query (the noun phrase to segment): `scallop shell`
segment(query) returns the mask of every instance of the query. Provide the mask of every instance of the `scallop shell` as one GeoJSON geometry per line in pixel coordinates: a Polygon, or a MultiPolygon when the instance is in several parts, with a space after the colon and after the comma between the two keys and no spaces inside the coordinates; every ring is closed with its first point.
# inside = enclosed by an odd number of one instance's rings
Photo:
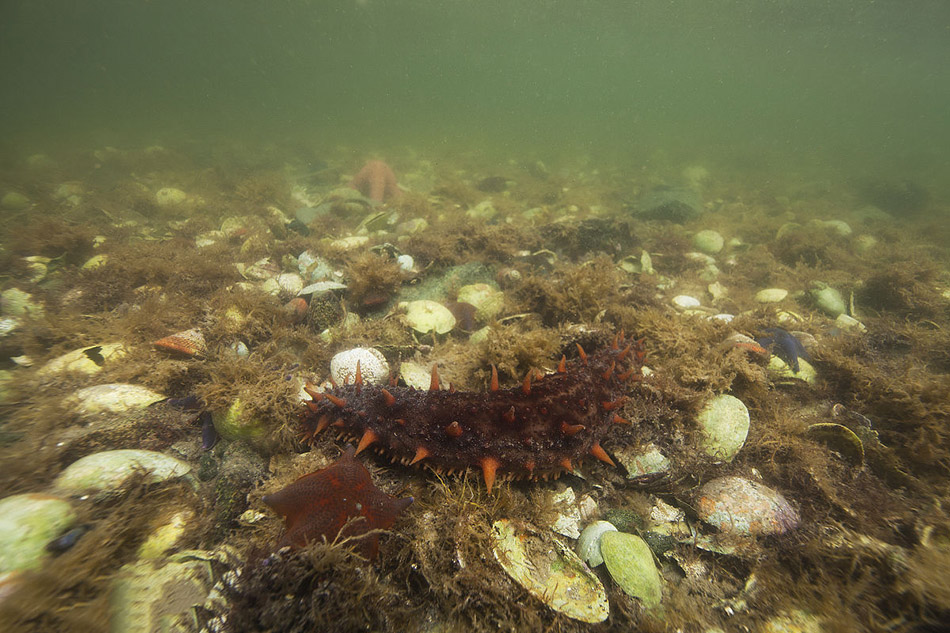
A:
{"type": "Polygon", "coordinates": [[[207,347],[203,334],[197,329],[189,329],[165,337],[158,340],[153,343],[158,348],[191,356],[203,355],[207,351],[207,347]]]}
{"type": "Polygon", "coordinates": [[[511,578],[552,609],[579,621],[592,623],[603,622],[609,616],[609,605],[604,587],[600,581],[580,559],[577,555],[549,533],[542,532],[528,525],[502,519],[494,522],[492,527],[493,549],[495,558],[511,578]]]}

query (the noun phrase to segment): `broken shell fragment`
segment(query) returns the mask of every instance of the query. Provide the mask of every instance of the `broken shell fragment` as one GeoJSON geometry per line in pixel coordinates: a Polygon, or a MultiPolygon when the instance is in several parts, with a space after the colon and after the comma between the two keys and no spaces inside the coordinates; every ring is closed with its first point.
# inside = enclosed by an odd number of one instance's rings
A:
{"type": "Polygon", "coordinates": [[[154,342],[153,345],[160,349],[189,356],[199,356],[204,354],[207,350],[207,346],[203,334],[197,329],[188,329],[162,338],[154,342]]]}
{"type": "Polygon", "coordinates": [[[599,580],[574,553],[549,533],[541,532],[529,525],[501,518],[492,525],[493,552],[496,559],[508,575],[535,597],[554,610],[576,620],[589,623],[603,622],[609,616],[609,605],[604,587],[599,580]]]}

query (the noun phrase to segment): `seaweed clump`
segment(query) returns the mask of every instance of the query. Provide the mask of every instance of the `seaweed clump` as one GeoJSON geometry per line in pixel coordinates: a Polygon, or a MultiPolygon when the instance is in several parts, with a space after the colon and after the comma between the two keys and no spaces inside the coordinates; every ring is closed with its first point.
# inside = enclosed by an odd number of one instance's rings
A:
{"type": "Polygon", "coordinates": [[[345,632],[368,631],[405,631],[417,616],[405,589],[373,568],[363,565],[359,557],[345,548],[344,544],[318,542],[298,550],[285,550],[269,556],[260,551],[251,552],[237,584],[224,589],[230,608],[225,621],[225,630],[237,633],[280,631],[291,633],[318,630],[345,632]]]}

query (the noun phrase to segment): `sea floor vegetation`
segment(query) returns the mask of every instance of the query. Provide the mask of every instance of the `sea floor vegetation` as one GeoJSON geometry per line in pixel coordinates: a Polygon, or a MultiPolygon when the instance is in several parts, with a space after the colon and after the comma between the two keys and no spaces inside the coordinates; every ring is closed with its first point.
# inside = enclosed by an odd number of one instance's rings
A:
{"type": "MultiPolygon", "coordinates": [[[[24,557],[0,553],[0,619],[6,631],[499,631],[935,631],[950,617],[950,196],[913,182],[914,213],[906,213],[885,179],[865,185],[815,186],[791,174],[765,179],[729,166],[656,163],[642,170],[580,161],[546,165],[537,158],[499,162],[468,156],[430,162],[404,150],[386,156],[402,191],[375,201],[346,186],[370,157],[345,149],[304,154],[200,152],[154,146],[8,159],[0,168],[0,504],[68,502],[66,518],[53,526],[28,504],[22,518],[0,516],[0,544],[24,557]],[[479,464],[455,472],[400,463],[383,441],[356,455],[380,491],[414,500],[379,537],[379,552],[367,556],[358,528],[278,551],[285,521],[261,500],[302,476],[333,466],[347,445],[333,428],[309,436],[301,421],[314,393],[331,390],[331,358],[354,347],[379,350],[393,387],[494,393],[558,373],[561,357],[574,367],[618,340],[641,342],[644,367],[610,411],[629,424],[613,424],[601,443],[607,459],[568,463],[556,477],[506,479],[503,467],[489,490],[479,464]],[[638,580],[658,590],[633,587],[614,559],[590,568],[573,557],[583,530],[600,519],[650,546],[638,580]],[[576,561],[579,577],[603,593],[604,617],[585,615],[595,600],[543,585],[576,561]],[[777,495],[770,506],[737,499],[744,485],[777,495]],[[93,456],[111,460],[77,483],[77,463],[93,456]],[[712,405],[725,393],[739,400],[739,414],[712,405]],[[517,580],[515,551],[526,557],[529,580],[517,580]],[[728,513],[731,523],[719,526],[709,504],[728,513]],[[511,549],[502,536],[511,529],[523,548],[511,549]],[[154,345],[172,334],[187,346],[154,345]]],[[[462,410],[444,432],[456,433],[462,410]]],[[[564,418],[567,436],[581,427],[564,418]]]]}

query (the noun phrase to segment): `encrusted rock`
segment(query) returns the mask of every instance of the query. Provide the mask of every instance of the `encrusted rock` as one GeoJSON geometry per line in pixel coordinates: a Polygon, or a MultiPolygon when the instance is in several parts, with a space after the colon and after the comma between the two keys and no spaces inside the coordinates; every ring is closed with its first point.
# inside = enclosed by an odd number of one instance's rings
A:
{"type": "Polygon", "coordinates": [[[781,534],[796,528],[799,522],[799,514],[780,493],[762,484],[738,477],[730,476],[711,480],[700,489],[696,504],[698,515],[704,521],[725,533],[745,535],[758,535],[781,534]]]}

